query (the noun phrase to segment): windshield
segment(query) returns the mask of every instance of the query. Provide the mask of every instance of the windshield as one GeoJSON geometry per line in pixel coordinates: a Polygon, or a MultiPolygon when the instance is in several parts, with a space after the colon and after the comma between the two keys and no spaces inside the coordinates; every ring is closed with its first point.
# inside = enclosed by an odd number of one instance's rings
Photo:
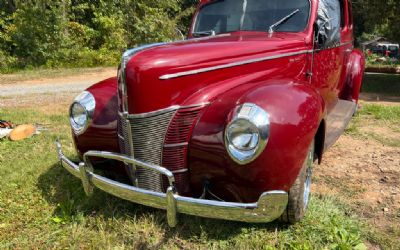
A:
{"type": "Polygon", "coordinates": [[[194,29],[194,33],[208,32],[210,34],[217,34],[242,30],[249,31],[268,31],[269,27],[294,12],[296,13],[278,26],[273,30],[279,32],[302,32],[307,26],[310,9],[310,4],[309,0],[217,0],[202,7],[196,19],[194,29]]]}

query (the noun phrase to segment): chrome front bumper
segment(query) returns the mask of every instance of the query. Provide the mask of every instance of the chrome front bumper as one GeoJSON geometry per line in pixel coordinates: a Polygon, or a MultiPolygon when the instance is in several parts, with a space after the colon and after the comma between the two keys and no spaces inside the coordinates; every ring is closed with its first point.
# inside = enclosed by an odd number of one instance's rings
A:
{"type": "Polygon", "coordinates": [[[245,203],[225,202],[193,198],[180,196],[176,192],[174,186],[174,175],[167,169],[142,162],[124,155],[107,152],[93,151],[87,152],[84,156],[84,161],[77,165],[67,158],[63,153],[61,148],[61,144],[57,142],[57,146],[58,156],[64,168],[81,180],[86,194],[91,196],[94,186],[106,192],[123,199],[133,202],[152,207],[166,210],[168,223],[172,227],[176,226],[177,222],[177,214],[181,213],[210,218],[238,221],[256,223],[263,223],[270,222],[281,216],[287,206],[288,198],[288,194],[283,191],[264,192],[256,203],[245,203]],[[89,158],[96,157],[115,160],[154,170],[166,176],[169,182],[169,187],[166,193],[155,192],[120,183],[98,175],[93,172],[93,168],[89,158]]]}

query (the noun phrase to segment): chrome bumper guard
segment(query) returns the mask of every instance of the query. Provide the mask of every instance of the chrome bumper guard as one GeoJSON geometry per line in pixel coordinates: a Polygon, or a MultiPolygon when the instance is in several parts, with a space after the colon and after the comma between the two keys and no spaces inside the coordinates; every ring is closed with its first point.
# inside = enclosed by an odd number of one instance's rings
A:
{"type": "Polygon", "coordinates": [[[283,191],[264,192],[256,203],[245,203],[225,202],[193,198],[180,196],[176,193],[174,185],[175,182],[173,173],[162,167],[145,163],[124,155],[109,152],[91,151],[87,152],[84,156],[84,161],[77,165],[67,158],[62,151],[61,145],[58,141],[56,144],[59,158],[63,167],[75,176],[81,180],[86,194],[91,196],[94,186],[106,192],[123,199],[140,204],[160,209],[167,210],[167,219],[169,226],[175,227],[177,223],[177,214],[181,213],[209,218],[238,221],[256,223],[263,223],[270,222],[281,216],[287,206],[288,198],[288,194],[283,191]],[[155,170],[168,177],[169,185],[166,193],[162,193],[151,191],[120,183],[98,175],[93,172],[93,168],[89,158],[96,157],[115,160],[149,169],[155,170]]]}

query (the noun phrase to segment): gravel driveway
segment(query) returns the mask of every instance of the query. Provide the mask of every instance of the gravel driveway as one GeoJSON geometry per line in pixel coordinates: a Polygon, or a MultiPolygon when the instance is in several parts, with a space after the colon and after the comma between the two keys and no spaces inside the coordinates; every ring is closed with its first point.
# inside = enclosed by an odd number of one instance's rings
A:
{"type": "Polygon", "coordinates": [[[58,77],[51,78],[33,79],[21,81],[13,81],[7,82],[7,80],[2,80],[0,83],[0,97],[4,98],[9,97],[43,94],[51,94],[74,93],[82,91],[94,84],[105,79],[112,77],[116,75],[115,69],[111,68],[112,69],[105,69],[98,72],[91,72],[85,73],[78,75],[58,77]]]}
{"type": "Polygon", "coordinates": [[[62,92],[78,92],[82,91],[97,82],[89,79],[85,81],[81,81],[63,84],[55,83],[34,84],[35,85],[29,84],[18,84],[9,86],[5,85],[0,87],[0,97],[17,96],[31,94],[59,93],[62,92]]]}

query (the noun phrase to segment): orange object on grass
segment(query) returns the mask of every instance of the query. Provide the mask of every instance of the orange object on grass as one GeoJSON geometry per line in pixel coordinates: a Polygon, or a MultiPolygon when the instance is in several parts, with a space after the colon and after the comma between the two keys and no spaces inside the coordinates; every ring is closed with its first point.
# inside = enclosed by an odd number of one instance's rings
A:
{"type": "Polygon", "coordinates": [[[37,132],[35,126],[31,125],[19,125],[11,132],[9,136],[10,140],[15,141],[22,140],[30,137],[37,132]]]}

